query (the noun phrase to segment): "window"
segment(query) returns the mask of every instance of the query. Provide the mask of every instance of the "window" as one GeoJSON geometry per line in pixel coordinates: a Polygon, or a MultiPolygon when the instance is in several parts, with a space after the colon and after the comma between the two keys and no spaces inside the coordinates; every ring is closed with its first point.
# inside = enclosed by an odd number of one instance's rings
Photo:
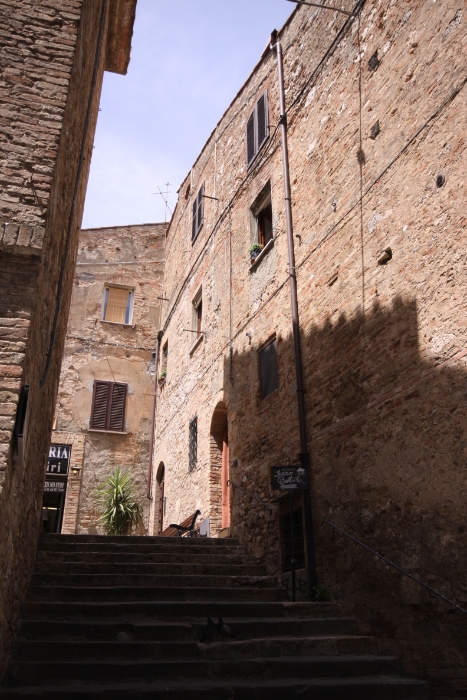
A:
{"type": "Polygon", "coordinates": [[[162,349],[161,371],[161,376],[165,378],[167,373],[168,350],[168,342],[167,340],[162,349]]]}
{"type": "Polygon", "coordinates": [[[127,384],[107,381],[99,381],[95,380],[94,385],[90,425],[90,429],[120,432],[124,432],[125,420],[125,412],[127,389],[127,384]]]}
{"type": "Polygon", "coordinates": [[[192,217],[192,244],[195,241],[202,227],[204,219],[204,184],[203,184],[193,202],[192,217]]]}
{"type": "Polygon", "coordinates": [[[202,334],[203,307],[202,298],[202,289],[200,289],[197,294],[193,301],[192,309],[192,327],[193,335],[197,340],[202,334]]]}
{"type": "Polygon", "coordinates": [[[267,397],[279,387],[278,378],[277,349],[276,340],[274,339],[265,346],[259,353],[260,366],[261,382],[261,394],[263,399],[267,397]]]}
{"type": "Polygon", "coordinates": [[[193,471],[196,466],[197,460],[197,432],[198,434],[197,425],[197,415],[189,422],[189,472],[193,471]]]}
{"type": "Polygon", "coordinates": [[[272,206],[271,201],[271,187],[269,181],[266,186],[256,199],[251,208],[251,222],[253,243],[258,243],[264,248],[273,238],[272,206]]]}
{"type": "Polygon", "coordinates": [[[130,324],[131,320],[133,303],[133,290],[115,286],[106,286],[104,294],[104,303],[102,320],[107,321],[124,324],[130,324]]]}
{"type": "Polygon", "coordinates": [[[248,167],[252,162],[266,140],[268,136],[269,129],[268,120],[268,109],[267,92],[265,91],[258,100],[251,115],[248,120],[246,130],[247,158],[248,167]]]}

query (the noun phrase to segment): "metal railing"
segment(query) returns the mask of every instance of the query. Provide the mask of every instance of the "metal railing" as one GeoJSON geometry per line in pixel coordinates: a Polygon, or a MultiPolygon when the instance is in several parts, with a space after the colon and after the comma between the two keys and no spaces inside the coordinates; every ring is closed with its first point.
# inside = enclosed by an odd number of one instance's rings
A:
{"type": "Polygon", "coordinates": [[[421,586],[427,589],[433,594],[467,615],[467,610],[466,610],[443,595],[411,574],[392,562],[357,539],[334,524],[324,519],[321,523],[331,526],[333,530],[337,531],[348,538],[386,563],[414,581],[421,586]]]}

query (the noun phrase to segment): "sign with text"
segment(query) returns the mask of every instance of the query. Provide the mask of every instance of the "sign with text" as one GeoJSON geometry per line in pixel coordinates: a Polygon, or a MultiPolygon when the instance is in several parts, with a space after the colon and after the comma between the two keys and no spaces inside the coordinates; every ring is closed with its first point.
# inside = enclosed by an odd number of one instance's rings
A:
{"type": "Polygon", "coordinates": [[[271,488],[274,490],[304,490],[309,488],[309,470],[299,465],[297,466],[275,466],[271,467],[271,488]]]}
{"type": "Polygon", "coordinates": [[[49,449],[49,453],[47,467],[47,474],[52,474],[67,475],[69,467],[71,452],[71,445],[51,445],[49,449]]]}
{"type": "Polygon", "coordinates": [[[66,480],[50,480],[46,479],[44,486],[44,492],[49,493],[63,493],[65,490],[66,480]]]}

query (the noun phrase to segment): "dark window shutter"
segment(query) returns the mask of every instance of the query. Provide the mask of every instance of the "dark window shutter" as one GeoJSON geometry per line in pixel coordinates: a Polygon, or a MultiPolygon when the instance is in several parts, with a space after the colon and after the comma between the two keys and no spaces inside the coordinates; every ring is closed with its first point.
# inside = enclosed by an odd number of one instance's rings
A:
{"type": "Polygon", "coordinates": [[[200,189],[198,196],[199,200],[198,207],[198,233],[201,228],[203,224],[204,220],[204,183],[200,189]]]}
{"type": "Polygon", "coordinates": [[[276,340],[267,345],[260,353],[260,364],[261,380],[262,398],[266,397],[279,387],[278,378],[277,349],[276,340]]]}
{"type": "Polygon", "coordinates": [[[197,415],[189,422],[189,471],[191,471],[195,468],[197,461],[197,415]]]}
{"type": "Polygon", "coordinates": [[[126,401],[127,385],[115,383],[112,386],[112,394],[109,421],[109,430],[124,432],[125,405],[126,401]]]}
{"type": "Polygon", "coordinates": [[[247,164],[249,165],[253,159],[256,153],[255,148],[255,119],[256,107],[248,120],[247,125],[246,135],[247,145],[247,164]]]}
{"type": "Polygon", "coordinates": [[[257,103],[257,144],[256,151],[259,151],[267,136],[267,105],[266,92],[260,98],[257,103]]]}
{"type": "Polygon", "coordinates": [[[91,415],[90,428],[99,429],[105,430],[107,422],[107,414],[111,384],[112,383],[105,381],[94,381],[94,393],[91,415]]]}
{"type": "Polygon", "coordinates": [[[195,239],[197,234],[197,197],[196,197],[193,203],[192,212],[192,243],[195,239]]]}

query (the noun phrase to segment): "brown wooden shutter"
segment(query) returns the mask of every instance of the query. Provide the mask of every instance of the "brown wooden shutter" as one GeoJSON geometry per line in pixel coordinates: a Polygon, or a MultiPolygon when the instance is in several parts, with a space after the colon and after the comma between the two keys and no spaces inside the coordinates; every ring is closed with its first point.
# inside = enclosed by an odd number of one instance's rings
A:
{"type": "Polygon", "coordinates": [[[260,98],[257,103],[257,133],[256,152],[258,152],[263,144],[267,137],[267,96],[265,92],[260,98]]]}
{"type": "Polygon", "coordinates": [[[278,375],[277,350],[276,340],[274,340],[265,347],[260,353],[260,366],[261,380],[262,398],[265,398],[278,388],[279,384],[278,375]]]}
{"type": "Polygon", "coordinates": [[[123,432],[124,430],[125,408],[127,388],[126,384],[115,383],[112,385],[111,396],[111,403],[109,417],[108,429],[112,431],[118,431],[123,432]]]}
{"type": "Polygon", "coordinates": [[[97,429],[105,430],[107,422],[107,413],[110,393],[111,383],[106,381],[94,381],[94,391],[91,415],[90,428],[97,429]]]}
{"type": "Polygon", "coordinates": [[[198,196],[199,201],[198,206],[198,233],[201,228],[203,224],[204,220],[204,182],[200,189],[198,196]]]}
{"type": "Polygon", "coordinates": [[[197,202],[198,198],[196,196],[193,202],[192,211],[193,220],[192,218],[192,243],[195,239],[197,234],[197,202]]]}
{"type": "Polygon", "coordinates": [[[247,147],[247,164],[249,165],[253,159],[256,153],[255,148],[255,117],[256,107],[248,120],[247,125],[246,135],[247,147]]]}

